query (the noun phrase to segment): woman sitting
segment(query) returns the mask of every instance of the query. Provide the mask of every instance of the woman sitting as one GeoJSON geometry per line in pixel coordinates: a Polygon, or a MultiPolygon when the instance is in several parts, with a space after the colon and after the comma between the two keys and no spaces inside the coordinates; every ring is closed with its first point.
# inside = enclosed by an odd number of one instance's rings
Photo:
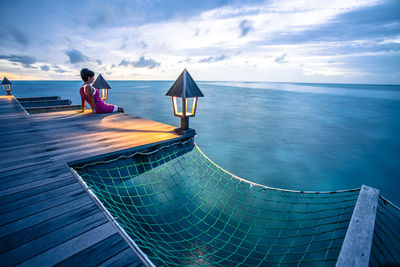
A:
{"type": "Polygon", "coordinates": [[[82,79],[84,83],[80,88],[80,92],[82,103],[82,112],[86,111],[85,110],[85,101],[88,102],[92,109],[92,113],[107,113],[120,112],[124,112],[123,108],[116,105],[107,104],[101,99],[99,91],[91,85],[93,83],[95,74],[94,72],[86,68],[83,68],[80,73],[82,79]]]}

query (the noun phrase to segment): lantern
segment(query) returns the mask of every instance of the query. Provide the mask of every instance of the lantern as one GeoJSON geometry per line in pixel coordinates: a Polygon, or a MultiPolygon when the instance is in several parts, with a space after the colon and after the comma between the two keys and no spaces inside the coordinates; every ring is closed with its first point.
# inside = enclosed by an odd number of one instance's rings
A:
{"type": "Polygon", "coordinates": [[[2,82],[2,85],[4,89],[7,93],[7,95],[11,95],[11,84],[12,84],[5,76],[2,82]]]}
{"type": "Polygon", "coordinates": [[[102,100],[107,100],[108,98],[108,90],[111,89],[110,85],[108,84],[102,76],[100,73],[97,78],[93,84],[93,88],[94,87],[99,90],[100,94],[102,100]]]}
{"type": "Polygon", "coordinates": [[[172,96],[172,103],[175,116],[181,117],[181,127],[174,131],[180,134],[184,134],[188,132],[194,132],[194,130],[189,128],[189,117],[195,116],[197,105],[198,97],[204,97],[203,93],[202,93],[193,79],[186,69],[180,74],[180,75],[166,94],[168,96],[172,96]]]}

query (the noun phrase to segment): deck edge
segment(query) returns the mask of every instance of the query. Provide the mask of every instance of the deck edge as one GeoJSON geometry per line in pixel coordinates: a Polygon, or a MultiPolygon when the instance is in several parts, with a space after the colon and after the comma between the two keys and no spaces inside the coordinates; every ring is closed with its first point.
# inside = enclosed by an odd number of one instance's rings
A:
{"type": "Polygon", "coordinates": [[[65,164],[66,166],[77,180],[78,182],[88,194],[103,213],[108,220],[132,250],[139,258],[145,266],[152,267],[156,267],[147,256],[136,244],[125,231],[118,223],[101,202],[76,171],[71,168],[66,162],[65,164]]]}

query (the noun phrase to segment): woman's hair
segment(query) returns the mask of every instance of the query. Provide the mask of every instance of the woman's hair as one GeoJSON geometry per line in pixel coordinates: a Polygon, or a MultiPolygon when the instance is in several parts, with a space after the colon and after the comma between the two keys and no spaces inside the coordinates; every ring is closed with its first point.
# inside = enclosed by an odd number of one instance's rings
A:
{"type": "Polygon", "coordinates": [[[89,78],[92,78],[95,74],[94,72],[86,68],[83,68],[80,72],[81,77],[84,82],[85,80],[85,82],[89,80],[89,78]]]}

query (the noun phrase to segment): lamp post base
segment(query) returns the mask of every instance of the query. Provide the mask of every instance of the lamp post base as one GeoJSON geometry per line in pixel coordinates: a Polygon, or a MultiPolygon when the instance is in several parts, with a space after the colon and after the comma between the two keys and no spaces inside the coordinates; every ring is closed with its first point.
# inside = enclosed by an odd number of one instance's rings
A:
{"type": "Polygon", "coordinates": [[[180,128],[176,128],[175,130],[174,128],[174,132],[180,135],[188,135],[192,136],[196,135],[196,133],[194,129],[190,128],[184,130],[180,128]]]}

